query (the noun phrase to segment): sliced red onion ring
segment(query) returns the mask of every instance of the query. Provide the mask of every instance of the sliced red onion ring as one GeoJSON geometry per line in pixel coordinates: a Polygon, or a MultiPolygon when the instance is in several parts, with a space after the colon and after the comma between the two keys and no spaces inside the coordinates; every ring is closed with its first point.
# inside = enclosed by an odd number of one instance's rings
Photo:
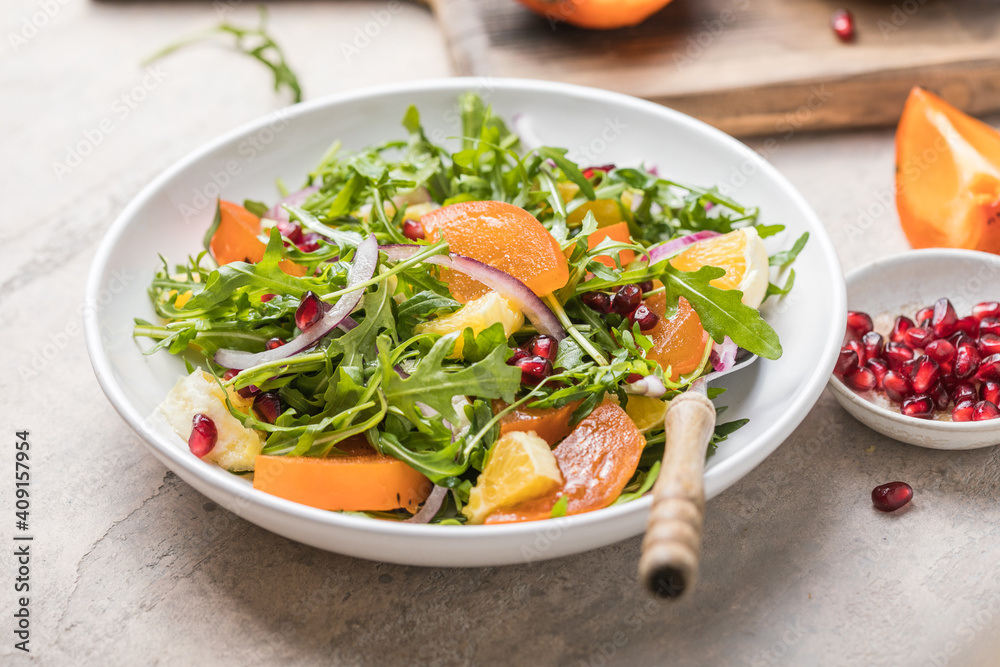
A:
{"type": "MultiPolygon", "coordinates": [[[[548,306],[523,283],[507,273],[482,262],[458,254],[434,255],[422,261],[439,265],[465,274],[482,283],[513,303],[525,314],[539,332],[561,341],[568,336],[558,319],[548,306]]],[[[397,261],[408,259],[427,246],[398,244],[383,246],[379,248],[390,260],[397,261]]]]}
{"type": "Polygon", "coordinates": [[[719,236],[718,232],[706,230],[698,232],[654,246],[649,249],[649,259],[651,263],[655,263],[664,259],[671,257],[684,248],[692,244],[712,237],[719,236]]]}
{"type": "Polygon", "coordinates": [[[412,517],[403,521],[407,523],[420,524],[429,523],[440,510],[449,490],[447,488],[435,485],[433,489],[418,512],[412,517]]]}
{"type": "Polygon", "coordinates": [[[644,376],[641,380],[625,385],[625,393],[656,398],[662,397],[666,392],[666,387],[662,381],[654,375],[644,376]]]}
{"type": "MultiPolygon", "coordinates": [[[[259,353],[251,353],[239,350],[225,349],[219,350],[214,356],[215,362],[227,368],[242,370],[265,363],[290,357],[299,353],[313,345],[340,325],[354,309],[362,298],[364,290],[358,289],[346,294],[313,325],[306,331],[282,346],[259,353]]],[[[378,244],[373,234],[358,245],[353,262],[347,273],[347,286],[351,287],[372,278],[378,261],[378,244]]]]}
{"type": "Polygon", "coordinates": [[[319,188],[315,186],[309,186],[297,192],[290,194],[281,200],[266,213],[265,217],[278,221],[289,222],[290,220],[287,212],[282,205],[297,206],[301,206],[313,193],[317,192],[319,188]]]}
{"type": "Polygon", "coordinates": [[[738,347],[727,335],[722,343],[714,343],[709,358],[715,372],[722,372],[728,370],[735,364],[738,347]]]}

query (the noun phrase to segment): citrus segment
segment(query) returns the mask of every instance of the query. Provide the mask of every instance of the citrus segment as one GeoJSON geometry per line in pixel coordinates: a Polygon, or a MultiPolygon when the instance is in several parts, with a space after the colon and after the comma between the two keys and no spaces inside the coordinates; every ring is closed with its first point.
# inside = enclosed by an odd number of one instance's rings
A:
{"type": "Polygon", "coordinates": [[[710,285],[725,290],[739,289],[743,294],[742,303],[754,308],[759,307],[765,297],[769,280],[768,257],[766,249],[755,228],[747,227],[735,230],[729,233],[694,243],[670,261],[671,265],[680,270],[688,272],[696,271],[705,266],[719,267],[726,271],[725,275],[711,281],[710,285]]]}
{"type": "Polygon", "coordinates": [[[485,521],[489,524],[537,520],[551,517],[553,508],[562,497],[566,497],[566,515],[578,514],[607,507],[618,498],[635,471],[646,441],[623,409],[613,403],[607,401],[594,409],[552,452],[563,479],[562,483],[545,494],[511,508],[494,511],[485,521]]]}
{"type": "Polygon", "coordinates": [[[1000,133],[989,126],[963,113],[929,92],[914,87],[908,99],[896,132],[896,202],[902,228],[913,248],[954,247],[1000,253],[1000,133]]]}
{"type": "Polygon", "coordinates": [[[658,398],[638,395],[629,395],[626,405],[626,412],[632,420],[638,430],[644,434],[663,425],[667,407],[667,402],[658,398]]]}
{"type": "MultiPolygon", "coordinates": [[[[448,241],[450,251],[483,262],[520,280],[539,297],[548,294],[564,286],[569,276],[567,263],[556,240],[531,214],[520,208],[504,202],[490,201],[474,201],[450,205],[425,214],[420,218],[427,240],[435,241],[443,237],[448,241]]],[[[467,302],[488,292],[489,288],[464,274],[443,269],[442,276],[453,295],[460,302],[467,302]]]]}
{"type": "MultiPolygon", "coordinates": [[[[490,292],[465,304],[462,308],[452,313],[418,325],[414,332],[419,334],[426,333],[445,335],[455,332],[461,332],[470,327],[476,336],[495,323],[500,322],[507,337],[520,329],[524,322],[524,315],[496,292],[490,292]]],[[[461,336],[456,342],[451,358],[461,358],[465,341],[461,336]]]]}
{"type": "Polygon", "coordinates": [[[662,293],[645,299],[645,303],[649,309],[659,315],[660,319],[654,328],[644,333],[652,340],[654,346],[646,353],[646,358],[657,362],[665,372],[669,371],[671,380],[676,381],[678,377],[698,369],[703,363],[706,347],[709,343],[709,336],[702,326],[698,315],[685,298],[680,296],[676,313],[670,318],[666,318],[666,299],[662,293]]]}
{"type": "Polygon", "coordinates": [[[492,513],[500,508],[511,507],[546,494],[559,486],[562,480],[555,458],[547,443],[534,433],[515,431],[502,436],[494,446],[488,462],[470,493],[469,501],[463,509],[463,514],[474,524],[482,523],[492,513]]]}

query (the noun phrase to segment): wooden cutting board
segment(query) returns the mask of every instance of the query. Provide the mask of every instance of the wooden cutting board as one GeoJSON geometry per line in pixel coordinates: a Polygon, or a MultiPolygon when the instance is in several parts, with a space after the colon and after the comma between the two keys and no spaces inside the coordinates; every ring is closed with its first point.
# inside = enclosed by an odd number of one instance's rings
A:
{"type": "Polygon", "coordinates": [[[519,77],[565,81],[618,91],[653,100],[692,115],[733,134],[783,137],[802,130],[896,124],[910,87],[924,86],[973,115],[1000,110],[1000,0],[677,0],[639,26],[615,31],[586,31],[533,14],[513,0],[431,0],[447,39],[458,75],[519,77]],[[841,43],[829,27],[831,12],[840,7],[847,7],[854,13],[858,39],[852,44],[841,43]]]}

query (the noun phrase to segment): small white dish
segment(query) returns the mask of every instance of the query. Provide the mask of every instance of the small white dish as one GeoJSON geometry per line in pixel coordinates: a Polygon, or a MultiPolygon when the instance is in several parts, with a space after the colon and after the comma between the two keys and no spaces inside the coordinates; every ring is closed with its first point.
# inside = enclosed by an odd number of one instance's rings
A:
{"type": "Polygon", "coordinates": [[[147,186],[116,219],[97,250],[86,291],[85,333],[96,376],[113,405],[162,463],[200,492],[244,518],[283,536],[328,550],[369,559],[426,566],[491,566],[552,558],[604,546],[643,532],[651,500],[646,498],[589,513],[552,520],[493,526],[416,525],[358,517],[308,507],[255,490],[250,482],[192,456],[182,440],[157,430],[147,419],[185,369],[181,360],[166,354],[144,357],[131,335],[133,318],[156,319],[145,291],[160,254],[174,261],[197,251],[212,216],[214,199],[276,199],[275,177],[299,184],[335,138],[351,150],[405,135],[400,122],[409,105],[417,105],[429,137],[440,142],[461,133],[455,98],[464,91],[477,90],[504,119],[527,113],[537,136],[550,145],[568,147],[571,157],[592,164],[656,165],[660,172],[694,184],[722,186],[744,205],[760,207],[764,224],[785,223],[788,231],[767,241],[775,249],[788,246],[806,230],[812,237],[797,261],[795,289],[785,298],[767,303],[762,312],[780,336],[785,355],[775,362],[764,360],[725,381],[729,390],[717,403],[728,406],[724,421],[747,417],[752,421],[723,442],[708,464],[705,477],[707,498],[719,494],[762,462],[802,422],[822,392],[835,363],[847,317],[843,272],[824,226],[798,192],[770,164],[740,142],[703,123],[660,105],[596,89],[542,81],[458,78],[384,86],[303,103],[237,128],[181,160],[147,186]]]}
{"type": "MultiPolygon", "coordinates": [[[[942,297],[950,298],[960,317],[968,314],[976,303],[1000,300],[1000,256],[982,252],[952,249],[923,249],[881,259],[854,270],[847,276],[848,310],[866,312],[872,317],[876,331],[886,336],[898,315],[912,316],[919,308],[930,305],[942,297]]],[[[854,417],[874,430],[898,441],[932,449],[961,450],[1000,445],[1000,420],[965,422],[920,419],[903,415],[897,410],[880,405],[850,388],[832,375],[829,385],[838,402],[854,417]]]]}

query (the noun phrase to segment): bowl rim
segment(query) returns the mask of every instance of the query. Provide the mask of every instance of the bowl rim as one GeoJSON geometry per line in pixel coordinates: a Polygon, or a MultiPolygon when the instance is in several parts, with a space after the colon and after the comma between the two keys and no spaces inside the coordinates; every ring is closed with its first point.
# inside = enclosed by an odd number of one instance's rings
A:
{"type": "MultiPolygon", "coordinates": [[[[865,398],[850,388],[834,375],[831,375],[829,384],[832,390],[861,408],[883,419],[911,428],[921,428],[928,431],[977,433],[996,430],[997,424],[994,420],[962,422],[938,420],[925,420],[889,410],[865,398]]],[[[912,250],[877,259],[855,268],[846,275],[845,283],[849,291],[851,284],[868,279],[870,274],[890,270],[904,264],[910,264],[937,258],[971,260],[993,265],[1000,269],[1000,256],[981,251],[949,248],[925,248],[912,250]]]]}
{"type": "MultiPolygon", "coordinates": [[[[89,356],[100,386],[118,413],[159,457],[204,484],[261,509],[328,526],[388,537],[441,537],[471,541],[487,537],[532,537],[552,528],[554,521],[539,521],[485,526],[447,526],[372,520],[307,506],[253,489],[235,475],[217,476],[205,463],[166,443],[124,395],[116,380],[100,338],[98,301],[102,277],[110,256],[139,209],[170,180],[210,153],[265,126],[272,118],[272,112],[235,127],[184,155],[141,189],[108,228],[96,252],[87,279],[84,302],[84,331],[89,356]]],[[[703,122],[668,107],[620,93],[580,85],[540,80],[496,77],[488,79],[490,87],[523,94],[556,93],[570,99],[585,99],[657,117],[723,146],[758,169],[762,175],[779,187],[781,194],[803,212],[817,247],[829,264],[839,269],[841,265],[832,241],[820,219],[799,191],[768,161],[740,141],[703,122]]],[[[841,345],[841,337],[833,334],[846,326],[846,289],[842,271],[836,271],[830,307],[834,324],[818,352],[820,361],[804,379],[803,389],[788,405],[784,415],[758,436],[759,447],[739,449],[712,468],[713,480],[706,479],[706,497],[717,495],[750,472],[777,449],[808,415],[826,386],[841,345]]],[[[399,94],[429,92],[454,94],[482,87],[482,77],[450,77],[384,84],[337,93],[282,109],[283,118],[290,122],[300,117],[351,102],[399,94]]],[[[559,530],[581,529],[637,513],[648,513],[652,499],[648,496],[629,502],[556,520],[559,530]]]]}

